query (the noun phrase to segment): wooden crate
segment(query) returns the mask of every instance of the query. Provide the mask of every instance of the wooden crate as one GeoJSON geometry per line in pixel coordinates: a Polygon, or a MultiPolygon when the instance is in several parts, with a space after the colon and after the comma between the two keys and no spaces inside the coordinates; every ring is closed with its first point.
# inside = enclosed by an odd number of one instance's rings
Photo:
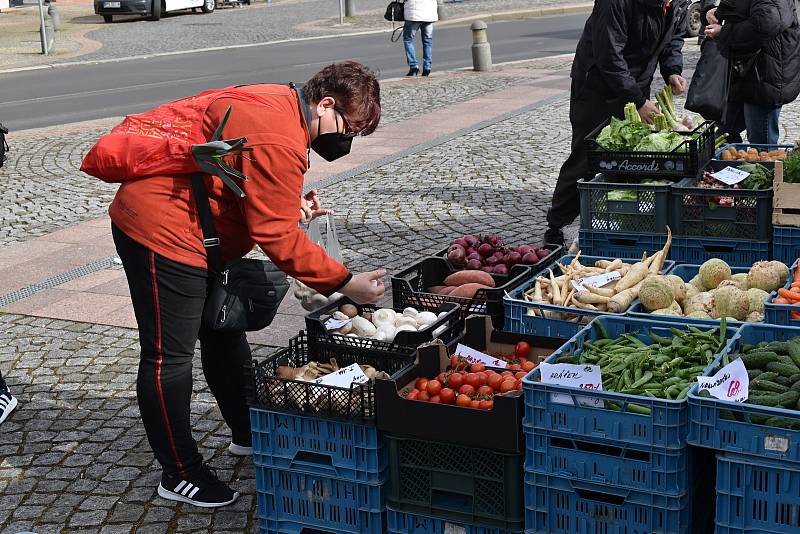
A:
{"type": "Polygon", "coordinates": [[[800,183],[785,183],[783,180],[783,162],[777,161],[775,164],[775,171],[773,183],[774,190],[773,205],[773,224],[784,226],[800,226],[800,183]]]}

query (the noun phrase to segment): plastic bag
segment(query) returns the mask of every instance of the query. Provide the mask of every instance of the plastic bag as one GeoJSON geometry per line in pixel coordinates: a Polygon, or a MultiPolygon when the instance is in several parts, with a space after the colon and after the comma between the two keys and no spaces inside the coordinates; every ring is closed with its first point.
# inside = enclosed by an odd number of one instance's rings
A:
{"type": "Polygon", "coordinates": [[[731,76],[729,60],[722,55],[716,42],[710,39],[705,39],[701,49],[701,56],[698,62],[688,90],[685,106],[685,109],[698,113],[708,120],[721,121],[726,112],[731,76]]]}
{"type": "MultiPolygon", "coordinates": [[[[320,218],[315,219],[310,222],[308,226],[308,236],[311,241],[321,246],[326,252],[329,257],[341,263],[343,262],[343,258],[336,230],[334,215],[330,214],[326,216],[325,225],[325,239],[323,239],[320,218]]],[[[292,280],[292,291],[296,298],[300,300],[303,307],[308,310],[312,311],[328,304],[342,297],[341,293],[335,293],[328,297],[324,296],[297,280],[292,280]]]]}

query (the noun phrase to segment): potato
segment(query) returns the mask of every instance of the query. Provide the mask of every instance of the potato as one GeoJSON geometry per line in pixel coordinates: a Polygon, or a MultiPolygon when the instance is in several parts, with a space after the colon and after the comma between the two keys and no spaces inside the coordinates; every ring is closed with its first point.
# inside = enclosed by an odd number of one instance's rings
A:
{"type": "Polygon", "coordinates": [[[473,283],[481,284],[491,288],[495,287],[495,282],[491,275],[485,272],[478,270],[465,270],[449,275],[444,281],[445,285],[455,287],[473,283]]]}
{"type": "Polygon", "coordinates": [[[474,298],[475,294],[481,289],[488,289],[492,287],[483,284],[477,283],[467,283],[455,288],[450,294],[450,296],[457,297],[470,298],[474,298]]]}

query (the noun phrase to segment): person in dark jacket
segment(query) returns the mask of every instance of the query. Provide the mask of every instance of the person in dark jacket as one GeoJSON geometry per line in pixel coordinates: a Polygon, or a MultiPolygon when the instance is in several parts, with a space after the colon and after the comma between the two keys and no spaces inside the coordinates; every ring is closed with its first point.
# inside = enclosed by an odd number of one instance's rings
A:
{"type": "Polygon", "coordinates": [[[723,132],[728,133],[730,142],[741,142],[741,132],[746,129],[748,142],[758,144],[777,144],[779,139],[779,117],[782,106],[795,100],[800,92],[800,29],[795,0],[723,0],[718,7],[708,9],[705,16],[709,24],[705,30],[706,37],[714,39],[718,42],[722,54],[729,59],[733,68],[728,104],[723,123],[723,132]]]}
{"type": "Polygon", "coordinates": [[[683,67],[682,50],[688,4],[686,0],[597,0],[578,44],[571,72],[570,119],[572,130],[572,152],[561,169],[550,209],[547,214],[548,228],[544,238],[547,243],[563,244],[562,228],[572,222],[580,212],[577,182],[589,174],[584,138],[611,116],[623,118],[625,105],[631,101],[635,104],[643,121],[651,123],[657,108],[650,98],[650,88],[657,65],[665,81],[671,85],[674,93],[679,96],[686,88],[687,82],[681,75],[683,67]]]}

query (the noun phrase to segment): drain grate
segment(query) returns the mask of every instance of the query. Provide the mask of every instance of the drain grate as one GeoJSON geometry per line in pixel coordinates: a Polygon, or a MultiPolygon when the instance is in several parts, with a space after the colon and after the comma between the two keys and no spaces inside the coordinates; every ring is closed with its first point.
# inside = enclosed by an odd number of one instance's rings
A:
{"type": "Polygon", "coordinates": [[[95,272],[115,266],[117,263],[115,256],[98,260],[66,272],[55,275],[25,287],[0,296],[0,308],[29,297],[43,290],[53,288],[65,283],[82,277],[95,272]]]}

